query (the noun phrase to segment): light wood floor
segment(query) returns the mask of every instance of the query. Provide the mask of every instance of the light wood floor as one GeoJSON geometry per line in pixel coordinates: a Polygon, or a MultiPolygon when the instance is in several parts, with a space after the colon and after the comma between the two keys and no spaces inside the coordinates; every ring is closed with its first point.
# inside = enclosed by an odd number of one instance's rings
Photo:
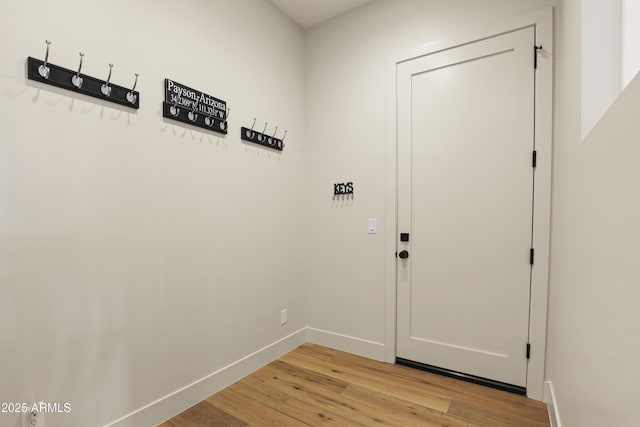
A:
{"type": "Polygon", "coordinates": [[[511,426],[550,426],[545,404],[516,395],[401,366],[379,362],[313,344],[305,344],[295,350],[166,422],[158,427],[251,426],[318,426],[323,425],[346,426],[486,426],[490,427],[511,426]]]}

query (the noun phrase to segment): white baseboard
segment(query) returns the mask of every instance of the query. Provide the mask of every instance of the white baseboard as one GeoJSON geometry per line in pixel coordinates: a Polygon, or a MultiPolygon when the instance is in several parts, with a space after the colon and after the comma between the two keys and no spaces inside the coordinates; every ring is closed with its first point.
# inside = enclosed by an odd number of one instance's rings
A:
{"type": "Polygon", "coordinates": [[[307,329],[307,340],[312,343],[328,347],[373,359],[381,361],[385,361],[385,348],[384,344],[340,334],[309,327],[307,329]]]}
{"type": "Polygon", "coordinates": [[[259,369],[306,342],[310,342],[377,360],[384,361],[384,344],[313,328],[303,328],[287,336],[182,388],[110,423],[104,427],[126,427],[155,426],[169,419],[246,376],[259,369]]]}
{"type": "Polygon", "coordinates": [[[264,366],[306,342],[306,327],[295,332],[241,359],[218,370],[195,382],[182,388],[123,417],[104,427],[126,427],[155,426],[169,419],[264,366]]]}
{"type": "Polygon", "coordinates": [[[557,402],[552,382],[550,381],[545,381],[544,384],[543,398],[543,402],[547,403],[551,427],[562,427],[562,425],[559,414],[557,402]]]}

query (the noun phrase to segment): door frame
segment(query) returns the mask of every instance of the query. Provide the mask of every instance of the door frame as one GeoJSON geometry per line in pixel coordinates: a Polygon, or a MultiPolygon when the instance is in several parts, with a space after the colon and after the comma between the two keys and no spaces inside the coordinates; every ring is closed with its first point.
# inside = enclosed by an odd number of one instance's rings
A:
{"type": "MultiPolygon", "coordinates": [[[[546,351],[547,303],[549,276],[552,153],[553,127],[553,47],[553,8],[549,7],[536,12],[512,19],[506,23],[487,27],[481,31],[451,40],[430,43],[397,52],[387,60],[387,119],[386,148],[387,152],[386,193],[387,220],[386,225],[385,247],[389,256],[385,258],[385,347],[384,361],[395,364],[396,352],[397,282],[397,264],[395,256],[398,238],[397,217],[397,64],[448,49],[527,27],[535,27],[536,46],[542,45],[542,50],[538,55],[535,92],[535,148],[537,152],[537,164],[535,170],[535,200],[533,216],[534,223],[533,244],[535,251],[535,262],[532,269],[529,332],[531,352],[527,368],[527,397],[542,401],[546,351]]],[[[532,45],[532,67],[534,55],[532,45]]]]}

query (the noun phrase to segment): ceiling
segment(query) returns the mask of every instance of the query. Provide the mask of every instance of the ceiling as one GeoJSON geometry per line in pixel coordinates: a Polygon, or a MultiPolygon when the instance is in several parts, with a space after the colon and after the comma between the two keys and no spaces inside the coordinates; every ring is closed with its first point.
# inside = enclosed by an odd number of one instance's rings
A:
{"type": "Polygon", "coordinates": [[[373,0],[269,0],[304,29],[309,28],[325,20],[336,16],[367,3],[373,0]]]}

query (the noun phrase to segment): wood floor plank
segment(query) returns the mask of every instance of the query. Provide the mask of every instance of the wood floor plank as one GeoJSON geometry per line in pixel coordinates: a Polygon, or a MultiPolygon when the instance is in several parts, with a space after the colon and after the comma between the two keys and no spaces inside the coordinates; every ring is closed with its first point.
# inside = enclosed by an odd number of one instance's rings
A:
{"type": "Polygon", "coordinates": [[[459,418],[481,426],[504,427],[520,426],[523,427],[537,427],[548,426],[550,423],[543,423],[507,412],[491,409],[467,402],[454,400],[449,410],[449,413],[459,418]]]}
{"type": "Polygon", "coordinates": [[[354,421],[348,417],[346,417],[338,411],[332,410],[332,405],[324,405],[313,402],[308,399],[301,400],[292,397],[281,409],[281,411],[291,417],[308,424],[311,426],[324,425],[351,427],[361,427],[366,426],[359,422],[354,421]]]}
{"type": "MultiPolygon", "coordinates": [[[[296,401],[306,402],[318,410],[331,412],[344,423],[350,425],[368,426],[380,423],[380,418],[386,415],[367,411],[347,399],[343,398],[340,393],[343,389],[339,390],[314,381],[308,382],[305,380],[306,374],[295,375],[290,372],[281,372],[274,376],[267,384],[268,388],[283,392],[288,393],[295,402],[289,402],[284,406],[296,405],[296,401]]],[[[326,377],[328,381],[336,381],[332,378],[326,377]]],[[[386,425],[393,425],[389,423],[386,425]]]]}
{"type": "MultiPolygon", "coordinates": [[[[342,398],[340,396],[334,397],[312,394],[304,396],[304,391],[299,397],[288,402],[283,409],[290,405],[293,406],[300,402],[304,402],[323,414],[325,412],[333,414],[333,418],[337,423],[337,425],[348,425],[366,427],[377,425],[382,426],[394,426],[401,427],[397,423],[393,421],[393,416],[378,409],[371,410],[355,404],[348,399],[342,398]]],[[[281,386],[281,384],[274,387],[281,386]]]]}
{"type": "Polygon", "coordinates": [[[439,411],[446,412],[451,399],[443,395],[437,394],[415,382],[399,379],[391,383],[376,372],[346,364],[338,366],[330,362],[315,360],[293,352],[282,357],[281,360],[296,366],[304,367],[310,370],[338,379],[383,393],[439,411]]]}
{"type": "MultiPolygon", "coordinates": [[[[413,424],[408,423],[409,417],[401,416],[383,406],[375,404],[364,405],[362,400],[355,400],[346,395],[344,391],[326,386],[323,382],[306,380],[316,374],[303,368],[297,368],[292,367],[282,368],[287,363],[278,363],[279,369],[274,371],[274,375],[271,381],[266,384],[270,389],[274,389],[279,392],[283,391],[290,394],[292,398],[292,405],[300,401],[310,403],[321,411],[329,411],[342,419],[342,423],[369,426],[374,425],[397,426],[402,427],[413,424]]],[[[417,425],[430,425],[423,421],[417,425]]],[[[406,402],[405,408],[409,407],[410,403],[406,402]]],[[[331,381],[335,379],[327,378],[331,381]]],[[[414,416],[412,421],[416,421],[414,416]]],[[[280,410],[285,411],[284,407],[280,410]]]]}
{"type": "Polygon", "coordinates": [[[235,391],[228,388],[206,399],[206,402],[240,420],[251,426],[276,427],[300,427],[308,425],[253,400],[243,398],[243,396],[235,391]]]}
{"type": "Polygon", "coordinates": [[[248,377],[230,386],[229,389],[237,392],[242,395],[245,399],[249,399],[262,404],[273,409],[279,410],[290,398],[287,394],[279,392],[271,388],[266,387],[264,383],[260,382],[259,385],[252,382],[248,377]]]}
{"type": "Polygon", "coordinates": [[[423,387],[428,387],[435,392],[455,399],[472,403],[521,416],[533,418],[545,423],[548,418],[545,404],[525,397],[475,384],[460,381],[456,379],[399,365],[383,364],[374,360],[366,359],[344,352],[337,352],[333,360],[336,365],[358,362],[366,369],[379,375],[390,376],[395,380],[399,379],[417,382],[423,387]]]}
{"type": "Polygon", "coordinates": [[[296,349],[296,352],[313,357],[318,359],[325,360],[332,360],[342,352],[338,350],[322,346],[310,343],[305,343],[296,349]]]}
{"type": "Polygon", "coordinates": [[[402,366],[384,363],[313,344],[307,343],[159,426],[164,427],[252,426],[261,427],[340,426],[349,427],[392,426],[405,427],[421,426],[474,427],[549,427],[546,405],[512,394],[402,366]]]}
{"type": "Polygon", "coordinates": [[[221,426],[230,427],[246,427],[247,424],[226,413],[226,412],[212,406],[206,402],[200,402],[200,403],[188,409],[179,415],[159,427],[217,427],[221,426]]]}
{"type": "Polygon", "coordinates": [[[329,393],[340,394],[349,384],[349,383],[340,379],[325,375],[316,371],[297,366],[292,365],[282,360],[278,360],[267,366],[266,370],[271,370],[272,377],[275,377],[285,375],[304,381],[308,386],[320,387],[327,390],[329,393]]]}
{"type": "Polygon", "coordinates": [[[470,423],[446,413],[441,412],[394,397],[387,394],[380,393],[358,386],[351,384],[342,394],[342,398],[349,399],[358,405],[366,408],[380,410],[392,415],[396,424],[403,426],[435,426],[458,427],[469,427],[473,425],[470,423]]]}
{"type": "MultiPolygon", "coordinates": [[[[285,413],[285,407],[297,404],[301,401],[309,403],[320,411],[329,411],[335,414],[334,421],[338,416],[343,424],[368,426],[377,425],[405,427],[413,425],[430,426],[444,425],[436,422],[446,420],[442,417],[432,415],[437,411],[432,411],[427,408],[419,407],[403,400],[403,409],[408,410],[415,407],[417,411],[406,416],[399,414],[388,406],[380,404],[383,399],[367,404],[363,399],[357,400],[352,398],[346,393],[347,389],[355,386],[340,382],[340,388],[336,388],[333,384],[334,379],[327,377],[325,381],[320,381],[316,378],[318,375],[304,368],[291,366],[286,363],[278,361],[270,366],[274,374],[271,380],[266,384],[270,389],[291,394],[292,400],[281,409],[285,413]],[[434,422],[428,423],[429,418],[434,422]]],[[[453,424],[450,425],[469,425],[464,423],[453,424]]],[[[397,405],[395,410],[402,405],[397,405]]],[[[388,396],[388,400],[394,399],[388,396]]]]}

